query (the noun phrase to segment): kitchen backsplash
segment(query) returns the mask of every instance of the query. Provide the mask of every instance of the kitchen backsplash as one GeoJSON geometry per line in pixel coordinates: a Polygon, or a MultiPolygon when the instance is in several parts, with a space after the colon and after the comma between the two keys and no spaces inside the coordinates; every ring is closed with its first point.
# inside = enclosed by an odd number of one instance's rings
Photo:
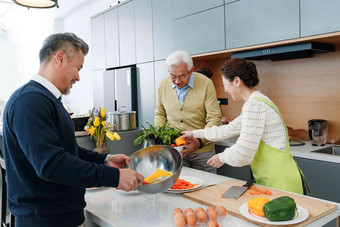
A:
{"type": "MultiPolygon", "coordinates": [[[[319,118],[328,120],[329,124],[328,133],[328,143],[340,143],[340,103],[339,99],[340,95],[340,55],[339,46],[336,46],[337,52],[317,55],[311,58],[307,58],[274,62],[269,60],[259,61],[252,61],[256,64],[259,75],[260,82],[257,89],[269,97],[279,108],[285,120],[286,124],[296,132],[293,136],[300,138],[304,140],[308,140],[307,134],[308,128],[308,120],[319,118]]],[[[224,88],[222,83],[220,70],[224,63],[228,59],[219,59],[217,60],[212,58],[212,60],[194,60],[196,68],[204,67],[209,68],[213,71],[214,75],[212,78],[216,89],[218,98],[228,97],[228,106],[222,106],[222,115],[233,118],[237,117],[240,113],[243,102],[236,102],[224,92],[224,88]]]]}

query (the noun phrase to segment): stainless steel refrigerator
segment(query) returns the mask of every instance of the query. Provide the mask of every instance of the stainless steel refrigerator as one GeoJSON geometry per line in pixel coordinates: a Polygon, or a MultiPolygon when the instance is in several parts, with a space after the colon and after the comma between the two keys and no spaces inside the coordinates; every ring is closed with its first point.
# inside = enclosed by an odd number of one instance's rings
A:
{"type": "Polygon", "coordinates": [[[136,66],[129,66],[131,67],[126,67],[110,68],[103,71],[102,75],[99,74],[94,80],[93,89],[94,87],[94,107],[105,107],[107,113],[115,111],[119,111],[120,107],[125,107],[126,111],[136,111],[136,122],[138,127],[138,114],[137,83],[136,66]]]}

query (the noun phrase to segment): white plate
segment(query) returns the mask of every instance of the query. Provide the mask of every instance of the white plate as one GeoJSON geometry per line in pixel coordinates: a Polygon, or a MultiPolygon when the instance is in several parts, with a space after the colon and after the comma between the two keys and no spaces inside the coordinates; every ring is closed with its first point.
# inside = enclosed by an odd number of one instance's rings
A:
{"type": "Polygon", "coordinates": [[[126,192],[126,191],[116,189],[116,191],[122,194],[131,195],[135,194],[139,194],[142,192],[136,191],[138,190],[126,192]]]}
{"type": "Polygon", "coordinates": [[[265,217],[261,217],[250,212],[248,208],[247,203],[245,203],[241,205],[239,209],[240,213],[245,217],[251,220],[266,224],[273,225],[290,225],[299,223],[307,219],[309,215],[309,212],[304,208],[298,205],[297,206],[296,217],[295,215],[294,219],[285,221],[270,221],[265,217]]]}
{"type": "Polygon", "coordinates": [[[104,187],[94,187],[90,188],[86,188],[87,191],[97,190],[102,188],[104,187]]]}
{"type": "Polygon", "coordinates": [[[184,144],[183,146],[173,147],[175,149],[179,152],[183,150],[184,150],[184,144]]]}
{"type": "Polygon", "coordinates": [[[199,184],[194,187],[189,189],[171,189],[171,188],[166,191],[166,192],[173,193],[183,193],[196,190],[202,187],[204,182],[199,178],[188,176],[180,176],[179,179],[182,179],[188,181],[192,184],[199,184]]]}

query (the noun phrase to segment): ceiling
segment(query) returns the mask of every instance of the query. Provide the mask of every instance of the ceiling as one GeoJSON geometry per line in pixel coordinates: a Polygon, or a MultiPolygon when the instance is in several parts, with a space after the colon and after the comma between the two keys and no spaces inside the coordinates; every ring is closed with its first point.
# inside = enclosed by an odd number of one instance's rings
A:
{"type": "Polygon", "coordinates": [[[2,16],[9,10],[14,6],[14,2],[11,0],[0,0],[0,20],[2,16]]]}
{"type": "MultiPolygon", "coordinates": [[[[90,3],[94,1],[100,1],[98,0],[75,0],[69,1],[71,0],[58,0],[59,7],[56,11],[56,17],[62,17],[68,14],[77,8],[90,3]]],[[[15,4],[14,4],[13,0],[0,0],[0,21],[2,17],[12,9],[15,7],[22,7],[15,4]]]]}

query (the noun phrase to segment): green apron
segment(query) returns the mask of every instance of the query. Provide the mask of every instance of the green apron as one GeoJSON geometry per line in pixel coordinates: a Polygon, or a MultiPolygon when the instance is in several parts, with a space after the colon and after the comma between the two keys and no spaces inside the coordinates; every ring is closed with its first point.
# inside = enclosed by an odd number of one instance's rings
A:
{"type": "Polygon", "coordinates": [[[303,175],[301,170],[298,166],[290,152],[290,147],[289,143],[288,130],[280,113],[277,107],[270,101],[264,98],[258,97],[253,98],[264,102],[274,109],[279,115],[283,123],[286,130],[287,141],[286,144],[285,151],[280,150],[267,145],[261,139],[259,147],[251,164],[250,165],[253,172],[253,175],[256,180],[256,183],[262,185],[279,189],[300,194],[303,194],[303,186],[302,177],[306,184],[309,191],[311,191],[303,175]]]}

